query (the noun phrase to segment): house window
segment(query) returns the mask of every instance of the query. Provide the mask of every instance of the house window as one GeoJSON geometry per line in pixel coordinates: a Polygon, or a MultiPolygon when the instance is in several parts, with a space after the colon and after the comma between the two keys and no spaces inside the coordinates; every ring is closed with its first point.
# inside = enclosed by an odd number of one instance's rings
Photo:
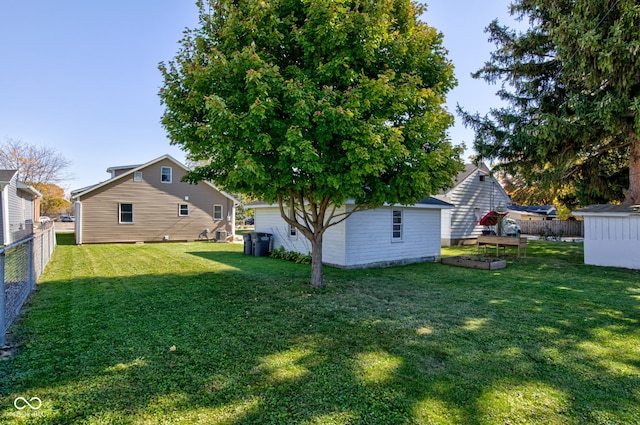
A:
{"type": "Polygon", "coordinates": [[[214,209],[213,216],[214,220],[222,220],[223,218],[223,206],[221,205],[214,205],[214,209]]]}
{"type": "Polygon", "coordinates": [[[133,208],[133,204],[129,203],[119,203],[119,224],[130,224],[134,222],[133,208]]]}
{"type": "Polygon", "coordinates": [[[189,216],[189,205],[187,204],[179,204],[179,216],[189,216]]]}
{"type": "Polygon", "coordinates": [[[142,182],[143,180],[143,173],[140,171],[134,173],[134,179],[132,179],[136,182],[142,182]]]}
{"type": "Polygon", "coordinates": [[[161,182],[164,183],[172,183],[172,168],[170,167],[161,167],[161,182]]]}
{"type": "Polygon", "coordinates": [[[402,241],[403,235],[403,217],[402,210],[392,210],[392,242],[398,242],[402,241]]]}

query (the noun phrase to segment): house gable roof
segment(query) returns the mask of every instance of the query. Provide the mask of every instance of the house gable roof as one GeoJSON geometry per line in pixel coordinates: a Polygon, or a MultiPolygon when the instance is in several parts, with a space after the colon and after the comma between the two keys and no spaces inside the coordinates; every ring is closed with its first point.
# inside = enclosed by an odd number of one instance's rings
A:
{"type": "Polygon", "coordinates": [[[483,162],[479,165],[471,164],[464,164],[464,170],[457,174],[454,180],[454,188],[473,175],[475,171],[477,171],[485,175],[491,175],[489,168],[483,162]]]}
{"type": "Polygon", "coordinates": [[[13,179],[17,173],[19,171],[15,170],[12,170],[0,169],[0,184],[9,184],[13,179]]]}
{"type": "MultiPolygon", "coordinates": [[[[134,174],[134,173],[150,166],[164,160],[169,160],[185,171],[191,171],[188,167],[181,163],[171,156],[166,154],[146,163],[130,169],[130,170],[112,178],[92,186],[90,186],[76,190],[72,192],[72,198],[78,200],[90,193],[96,190],[114,182],[125,178],[134,174]]],[[[212,183],[204,181],[202,183],[216,190],[236,204],[240,202],[231,195],[220,189],[212,183]]],[[[130,166],[124,167],[110,167],[108,170],[129,168],[130,166]]]]}
{"type": "MultiPolygon", "coordinates": [[[[9,185],[13,179],[17,176],[18,170],[12,170],[0,169],[0,186],[9,185]]],[[[42,197],[42,194],[37,190],[35,188],[20,181],[16,181],[16,185],[17,189],[27,192],[37,197],[42,197]]]]}
{"type": "Polygon", "coordinates": [[[453,180],[453,186],[449,189],[441,191],[438,195],[447,195],[454,191],[457,187],[461,185],[470,178],[474,176],[478,173],[482,175],[488,176],[495,181],[497,188],[503,193],[506,198],[510,199],[510,197],[503,187],[492,175],[491,171],[485,163],[480,163],[479,165],[471,164],[464,164],[464,170],[459,173],[453,180]]]}

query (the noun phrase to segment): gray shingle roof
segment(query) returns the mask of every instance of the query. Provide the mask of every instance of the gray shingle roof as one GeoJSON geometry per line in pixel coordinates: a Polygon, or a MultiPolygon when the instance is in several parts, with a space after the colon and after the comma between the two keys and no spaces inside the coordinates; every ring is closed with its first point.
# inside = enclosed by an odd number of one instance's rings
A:
{"type": "Polygon", "coordinates": [[[7,183],[11,181],[17,172],[17,170],[10,170],[0,169],[0,183],[7,183]]]}
{"type": "Polygon", "coordinates": [[[573,212],[574,215],[593,214],[640,214],[640,205],[632,205],[624,204],[626,205],[606,204],[597,204],[595,205],[590,205],[584,208],[577,210],[573,212]]]}

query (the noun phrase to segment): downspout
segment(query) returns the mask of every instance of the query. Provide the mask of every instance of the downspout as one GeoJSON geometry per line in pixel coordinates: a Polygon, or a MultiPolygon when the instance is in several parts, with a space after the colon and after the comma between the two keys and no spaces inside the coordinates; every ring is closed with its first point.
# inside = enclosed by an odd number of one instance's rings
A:
{"type": "Polygon", "coordinates": [[[231,202],[232,207],[231,208],[231,240],[234,241],[235,239],[235,231],[236,211],[236,206],[235,202],[231,202]]]}
{"type": "Polygon", "coordinates": [[[9,245],[11,242],[9,236],[9,229],[10,225],[9,220],[8,190],[7,189],[9,185],[7,184],[1,184],[0,187],[1,208],[2,216],[2,245],[9,245]]]}
{"type": "Polygon", "coordinates": [[[76,219],[75,224],[75,241],[77,245],[82,245],[82,204],[78,199],[74,204],[74,211],[76,219]]]}

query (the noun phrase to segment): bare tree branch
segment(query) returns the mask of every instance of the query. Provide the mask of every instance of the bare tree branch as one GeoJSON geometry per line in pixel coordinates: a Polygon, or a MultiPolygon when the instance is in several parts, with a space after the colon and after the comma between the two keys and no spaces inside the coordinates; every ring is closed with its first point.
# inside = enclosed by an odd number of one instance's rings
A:
{"type": "Polygon", "coordinates": [[[46,146],[37,146],[28,144],[18,139],[6,139],[4,143],[0,144],[0,168],[18,170],[18,176],[19,180],[32,185],[43,184],[52,184],[59,183],[67,179],[68,175],[65,172],[71,163],[54,149],[46,146]]]}

